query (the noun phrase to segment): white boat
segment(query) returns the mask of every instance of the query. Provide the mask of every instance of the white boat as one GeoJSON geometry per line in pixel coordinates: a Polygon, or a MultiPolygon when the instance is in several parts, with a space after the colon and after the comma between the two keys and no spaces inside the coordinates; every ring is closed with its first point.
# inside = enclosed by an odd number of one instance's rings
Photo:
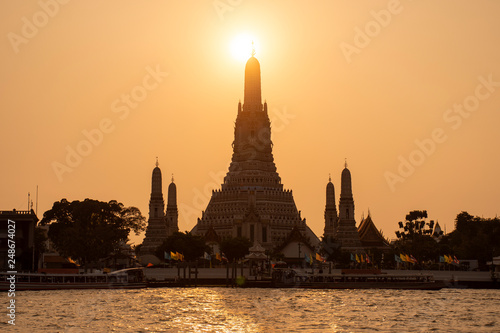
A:
{"type": "Polygon", "coordinates": [[[74,289],[131,289],[146,288],[146,282],[142,268],[129,268],[116,271],[106,274],[56,274],[34,273],[24,273],[14,274],[7,272],[0,272],[0,290],[5,291],[13,290],[17,291],[28,290],[51,290],[74,289]]]}

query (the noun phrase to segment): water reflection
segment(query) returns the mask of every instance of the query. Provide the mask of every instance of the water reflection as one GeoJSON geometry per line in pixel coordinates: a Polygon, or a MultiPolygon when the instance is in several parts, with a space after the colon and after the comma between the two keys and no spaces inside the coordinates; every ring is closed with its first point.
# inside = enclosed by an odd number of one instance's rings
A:
{"type": "Polygon", "coordinates": [[[469,331],[496,332],[500,330],[499,290],[462,290],[446,289],[439,291],[343,290],[261,289],[199,288],[165,288],[137,290],[80,290],[19,292],[16,296],[18,313],[15,331],[60,332],[336,332],[380,331],[385,332],[440,330],[446,332],[469,331]]]}

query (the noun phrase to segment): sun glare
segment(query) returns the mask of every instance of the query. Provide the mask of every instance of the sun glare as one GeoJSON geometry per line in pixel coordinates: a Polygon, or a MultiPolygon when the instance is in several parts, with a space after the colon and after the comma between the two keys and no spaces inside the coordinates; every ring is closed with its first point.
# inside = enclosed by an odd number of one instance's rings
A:
{"type": "Polygon", "coordinates": [[[257,53],[259,44],[255,37],[248,34],[240,34],[233,39],[230,46],[231,53],[234,59],[243,62],[247,61],[252,55],[252,51],[254,48],[257,53]]]}

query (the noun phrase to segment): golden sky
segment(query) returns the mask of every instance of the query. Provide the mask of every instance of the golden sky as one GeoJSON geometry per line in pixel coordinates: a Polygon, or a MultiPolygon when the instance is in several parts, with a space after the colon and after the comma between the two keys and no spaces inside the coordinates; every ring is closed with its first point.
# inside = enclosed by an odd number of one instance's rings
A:
{"type": "Polygon", "coordinates": [[[262,97],[267,100],[272,123],[275,161],[284,186],[292,191],[298,208],[318,237],[323,233],[326,183],[331,172],[338,204],[340,176],[346,158],[352,176],[356,221],[370,210],[374,222],[391,239],[398,224],[410,210],[427,210],[430,217],[451,232],[456,214],[464,210],[474,215],[493,217],[499,212],[500,74],[500,1],[485,1],[306,1],[222,0],[218,1],[44,0],[39,1],[1,1],[0,6],[0,110],[1,138],[0,201],[2,210],[27,209],[27,193],[39,190],[39,218],[57,200],[115,199],[129,206],[138,206],[147,217],[153,167],[157,155],[164,178],[164,196],[172,173],[178,188],[179,229],[190,230],[206,206],[212,189],[219,188],[229,165],[238,100],[243,100],[244,64],[249,55],[248,41],[254,39],[262,73],[262,97]],[[241,53],[236,45],[248,45],[241,53]]]}

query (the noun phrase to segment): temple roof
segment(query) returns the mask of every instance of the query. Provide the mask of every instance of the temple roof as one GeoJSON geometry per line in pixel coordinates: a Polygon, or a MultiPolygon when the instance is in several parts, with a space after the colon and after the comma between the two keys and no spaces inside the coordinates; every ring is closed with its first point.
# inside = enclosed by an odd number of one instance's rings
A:
{"type": "Polygon", "coordinates": [[[220,243],[220,238],[218,234],[217,234],[215,230],[211,225],[204,236],[205,240],[205,242],[209,242],[220,243]]]}
{"type": "Polygon", "coordinates": [[[369,213],[366,218],[362,220],[358,228],[358,232],[361,242],[364,247],[388,247],[389,245],[388,241],[384,237],[381,233],[376,227],[369,213]]]}
{"type": "Polygon", "coordinates": [[[315,251],[315,247],[311,244],[308,238],[303,234],[302,234],[300,230],[295,226],[291,231],[287,238],[283,241],[283,243],[278,246],[277,249],[278,252],[282,251],[288,244],[297,241],[302,243],[312,251],[315,251]]]}

